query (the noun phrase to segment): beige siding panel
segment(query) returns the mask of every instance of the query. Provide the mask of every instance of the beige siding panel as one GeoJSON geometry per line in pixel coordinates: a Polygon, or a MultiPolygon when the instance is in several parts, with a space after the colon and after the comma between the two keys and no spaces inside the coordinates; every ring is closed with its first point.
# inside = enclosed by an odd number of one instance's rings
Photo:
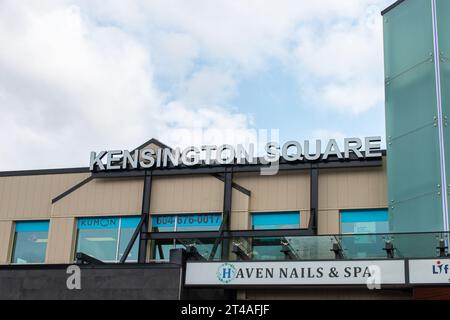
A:
{"type": "Polygon", "coordinates": [[[332,210],[353,209],[376,208],[383,208],[387,207],[387,181],[385,166],[374,168],[359,168],[332,170],[321,170],[319,174],[319,210],[332,210]]]}
{"type": "Polygon", "coordinates": [[[13,222],[11,221],[0,221],[0,264],[7,264],[10,262],[10,258],[14,234],[13,229],[13,222]]]}
{"type": "Polygon", "coordinates": [[[52,212],[52,217],[67,217],[90,216],[121,215],[133,215],[140,214],[141,210],[142,201],[143,183],[143,179],[95,179],[80,188],[54,204],[52,212]]]}
{"type": "Polygon", "coordinates": [[[251,192],[249,212],[291,211],[297,210],[304,211],[310,209],[310,179],[309,172],[303,171],[284,171],[272,176],[262,176],[258,174],[243,174],[235,175],[234,182],[250,190],[251,192]]]}
{"type": "Polygon", "coordinates": [[[247,230],[250,228],[249,215],[249,196],[233,188],[232,197],[232,211],[231,215],[230,228],[233,230],[247,230]]]}
{"type": "Polygon", "coordinates": [[[319,210],[318,219],[318,235],[336,234],[340,234],[340,227],[339,210],[319,210]]]}
{"type": "Polygon", "coordinates": [[[301,210],[300,215],[300,226],[303,230],[304,229],[308,228],[310,217],[310,210],[301,210]]]}
{"type": "Polygon", "coordinates": [[[151,199],[151,210],[152,214],[183,213],[197,213],[222,212],[223,200],[223,182],[220,180],[211,176],[183,176],[181,177],[157,177],[153,179],[151,199]]]}
{"type": "Polygon", "coordinates": [[[49,219],[51,211],[51,200],[68,189],[75,185],[89,176],[87,172],[86,174],[62,174],[40,175],[26,176],[4,177],[0,177],[0,220],[20,220],[49,219]]]}
{"type": "Polygon", "coordinates": [[[49,236],[49,240],[47,248],[46,263],[52,264],[65,263],[72,263],[74,260],[74,250],[76,223],[76,218],[52,218],[50,224],[49,236]]]}

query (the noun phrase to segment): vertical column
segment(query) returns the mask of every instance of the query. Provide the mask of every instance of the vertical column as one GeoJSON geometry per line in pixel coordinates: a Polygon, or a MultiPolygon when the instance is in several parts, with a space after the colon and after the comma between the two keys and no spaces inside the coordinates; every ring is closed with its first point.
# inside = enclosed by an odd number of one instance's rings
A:
{"type": "Polygon", "coordinates": [[[142,235],[148,232],[149,223],[150,215],[150,206],[152,183],[152,171],[147,171],[145,175],[144,181],[143,192],[142,209],[141,214],[145,216],[144,222],[142,225],[139,239],[139,243],[138,262],[141,263],[146,263],[147,243],[148,245],[147,237],[142,235]]]}
{"type": "Polygon", "coordinates": [[[445,151],[444,136],[444,125],[441,84],[441,54],[439,44],[439,39],[437,11],[437,4],[436,0],[431,0],[433,28],[433,51],[435,72],[436,86],[437,117],[438,129],[438,138],[440,157],[441,180],[442,206],[443,231],[448,232],[449,230],[448,217],[447,191],[446,183],[447,185],[445,151]]]}
{"type": "MultiPolygon", "coordinates": [[[[220,231],[228,231],[230,228],[230,224],[231,216],[230,218],[232,207],[232,183],[233,175],[232,168],[226,168],[224,176],[224,192],[223,215],[223,230],[220,231]]],[[[222,252],[221,256],[222,260],[228,260],[229,256],[229,239],[224,239],[222,242],[222,252]]]]}
{"type": "Polygon", "coordinates": [[[318,178],[319,174],[319,170],[316,168],[312,168],[310,172],[310,216],[309,229],[311,230],[317,235],[318,228],[317,223],[318,202],[319,184],[319,180],[318,178]]]}

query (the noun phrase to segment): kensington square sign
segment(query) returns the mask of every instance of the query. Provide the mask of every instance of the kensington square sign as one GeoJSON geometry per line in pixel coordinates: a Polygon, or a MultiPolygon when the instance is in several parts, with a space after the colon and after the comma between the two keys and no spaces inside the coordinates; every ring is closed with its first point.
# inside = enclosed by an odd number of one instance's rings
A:
{"type": "Polygon", "coordinates": [[[313,261],[309,262],[301,261],[257,262],[187,262],[185,284],[194,286],[199,285],[276,285],[357,285],[380,284],[405,284],[405,262],[401,260],[356,260],[352,261],[313,261]]]}
{"type": "MultiPolygon", "coordinates": [[[[253,164],[257,162],[255,145],[251,143],[246,147],[240,144],[235,147],[227,144],[218,146],[212,145],[197,147],[193,146],[182,149],[160,148],[156,150],[150,149],[135,150],[131,152],[127,150],[120,150],[96,152],[92,151],[90,157],[90,171],[108,171],[113,170],[163,168],[171,165],[175,167],[182,165],[189,167],[201,164],[210,165],[217,164],[221,165],[238,164],[253,164]]],[[[341,150],[336,139],[330,139],[325,143],[317,139],[314,144],[307,140],[302,143],[298,141],[289,141],[280,146],[277,142],[270,142],[265,145],[263,156],[259,158],[264,165],[278,162],[281,158],[288,162],[302,161],[307,162],[322,160],[326,161],[331,157],[335,157],[340,160],[349,160],[352,153],[358,159],[368,159],[381,157],[381,136],[361,138],[345,138],[343,142],[344,149],[341,150]]]]}

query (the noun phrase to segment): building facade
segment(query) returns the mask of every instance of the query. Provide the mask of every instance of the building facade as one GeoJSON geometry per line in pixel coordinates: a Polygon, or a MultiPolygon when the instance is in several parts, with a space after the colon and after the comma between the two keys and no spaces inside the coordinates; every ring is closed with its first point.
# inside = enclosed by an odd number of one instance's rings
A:
{"type": "MultiPolygon", "coordinates": [[[[434,74],[442,68],[443,80],[447,80],[448,55],[445,39],[441,43],[441,64],[437,65],[433,55],[438,38],[433,30],[449,19],[440,14],[440,24],[432,23],[448,1],[438,0],[399,1],[384,11],[386,70],[387,151],[368,158],[368,153],[345,152],[315,159],[280,160],[275,174],[268,174],[269,165],[259,159],[254,163],[201,163],[191,166],[170,164],[162,167],[129,167],[125,157],[113,161],[108,153],[108,165],[104,171],[97,167],[0,172],[0,299],[341,299],[402,299],[450,297],[450,260],[448,256],[448,231],[445,226],[445,200],[447,185],[444,176],[446,162],[442,162],[446,121],[445,109],[438,109],[439,81],[426,78],[424,68],[434,74]],[[422,149],[414,149],[409,139],[421,130],[433,132],[421,142],[435,142],[425,157],[422,149]],[[423,101],[433,106],[424,112],[434,120],[420,117],[426,124],[415,123],[408,113],[406,106],[420,110],[423,101]],[[424,50],[415,50],[415,35],[408,31],[411,24],[419,28],[425,44],[424,50]],[[409,52],[431,52],[431,56],[406,59],[398,46],[410,48],[409,52]],[[415,89],[417,83],[425,83],[426,93],[415,89]],[[416,23],[416,16],[421,17],[426,28],[416,23]],[[426,94],[434,90],[437,95],[432,99],[426,94]]],[[[169,148],[157,140],[151,139],[136,149],[139,153],[158,154],[169,148]]],[[[441,93],[443,103],[447,97],[441,93]]]]}

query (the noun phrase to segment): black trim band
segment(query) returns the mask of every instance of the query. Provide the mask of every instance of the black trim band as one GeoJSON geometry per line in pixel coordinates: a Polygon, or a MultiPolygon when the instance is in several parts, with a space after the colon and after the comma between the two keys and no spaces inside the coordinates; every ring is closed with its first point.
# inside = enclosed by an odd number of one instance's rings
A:
{"type": "Polygon", "coordinates": [[[406,0],[399,0],[397,1],[385,9],[381,12],[381,15],[385,15],[385,14],[393,9],[405,1],[406,0]]]}

